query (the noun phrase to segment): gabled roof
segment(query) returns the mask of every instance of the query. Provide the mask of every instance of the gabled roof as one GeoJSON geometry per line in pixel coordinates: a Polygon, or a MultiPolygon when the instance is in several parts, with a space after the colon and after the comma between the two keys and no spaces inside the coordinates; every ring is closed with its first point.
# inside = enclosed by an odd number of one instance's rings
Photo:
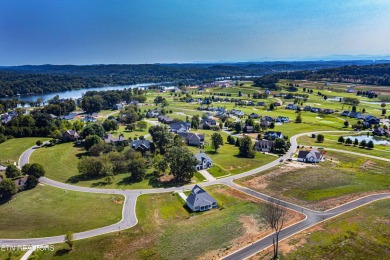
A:
{"type": "Polygon", "coordinates": [[[194,155],[196,159],[200,162],[204,161],[205,160],[213,161],[212,160],[212,159],[203,152],[201,152],[199,153],[194,155]]]}
{"type": "Polygon", "coordinates": [[[298,154],[298,158],[303,159],[307,158],[307,154],[308,156],[310,153],[310,155],[318,160],[322,159],[321,158],[321,154],[322,155],[316,148],[314,148],[310,150],[300,150],[298,154]]]}
{"type": "Polygon", "coordinates": [[[117,142],[124,141],[127,139],[124,137],[119,136],[117,137],[112,136],[112,134],[106,134],[104,137],[105,144],[106,143],[117,142]]]}
{"type": "Polygon", "coordinates": [[[143,150],[147,150],[150,149],[150,141],[148,140],[135,140],[131,142],[130,145],[134,150],[138,150],[136,149],[140,148],[143,150]]]}
{"type": "Polygon", "coordinates": [[[217,203],[217,201],[210,195],[200,187],[197,185],[195,185],[195,186],[192,190],[190,195],[188,196],[186,200],[187,204],[193,205],[191,206],[194,207],[192,208],[209,206],[210,204],[217,203]]]}

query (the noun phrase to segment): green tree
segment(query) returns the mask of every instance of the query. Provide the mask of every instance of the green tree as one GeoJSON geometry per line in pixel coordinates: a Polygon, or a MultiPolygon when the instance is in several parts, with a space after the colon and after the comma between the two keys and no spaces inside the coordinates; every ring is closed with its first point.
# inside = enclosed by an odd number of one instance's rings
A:
{"type": "Polygon", "coordinates": [[[169,133],[167,128],[163,126],[158,125],[156,126],[152,126],[149,128],[149,132],[152,137],[152,139],[154,143],[159,150],[162,155],[166,153],[167,150],[171,147],[172,147],[174,139],[173,134],[169,133]]]}
{"type": "Polygon", "coordinates": [[[235,143],[235,138],[233,136],[229,135],[227,138],[227,142],[230,144],[234,145],[235,143]]]}
{"type": "Polygon", "coordinates": [[[345,142],[347,145],[351,145],[353,143],[352,139],[348,137],[345,142]]]}
{"type": "Polygon", "coordinates": [[[357,146],[359,143],[357,138],[355,138],[354,141],[354,146],[357,146]]]}
{"type": "Polygon", "coordinates": [[[362,148],[366,147],[367,143],[366,140],[362,140],[360,143],[360,147],[364,147],[362,148]]]}
{"type": "Polygon", "coordinates": [[[11,164],[12,165],[7,166],[5,173],[6,177],[9,178],[15,178],[21,175],[21,170],[17,167],[15,165],[11,164]]]}
{"type": "Polygon", "coordinates": [[[147,128],[147,123],[144,121],[140,121],[136,123],[136,125],[141,131],[147,128]]]}
{"type": "Polygon", "coordinates": [[[295,122],[297,123],[301,123],[302,121],[302,117],[300,112],[299,112],[296,118],[295,122]]]}
{"type": "Polygon", "coordinates": [[[382,109],[382,115],[385,115],[386,113],[386,109],[382,109]]]}
{"type": "Polygon", "coordinates": [[[322,143],[324,142],[324,136],[322,134],[318,134],[317,137],[317,142],[322,143]]]}
{"type": "Polygon", "coordinates": [[[118,123],[113,120],[107,119],[102,123],[102,126],[106,132],[113,131],[115,131],[119,129],[119,127],[118,123]]]}
{"type": "Polygon", "coordinates": [[[169,163],[170,173],[174,176],[177,181],[182,182],[188,182],[192,179],[193,175],[196,170],[195,166],[198,164],[198,161],[189,150],[185,147],[172,147],[164,156],[165,160],[169,163]]]}
{"type": "Polygon", "coordinates": [[[84,175],[85,177],[90,178],[94,178],[98,177],[109,176],[113,174],[113,165],[107,156],[102,156],[98,157],[84,157],[78,162],[77,166],[79,173],[84,175]]]}
{"type": "Polygon", "coordinates": [[[87,151],[93,146],[97,144],[99,144],[103,142],[102,138],[100,136],[96,135],[90,135],[86,137],[84,141],[84,146],[87,151]]]}
{"type": "Polygon", "coordinates": [[[38,140],[37,142],[36,140],[36,145],[39,146],[40,146],[44,143],[40,140],[38,140]]]}
{"type": "Polygon", "coordinates": [[[248,136],[244,136],[240,141],[239,152],[239,156],[246,158],[254,158],[255,156],[255,150],[254,152],[252,141],[250,137],[248,136]]]}
{"type": "Polygon", "coordinates": [[[14,181],[10,179],[6,179],[1,182],[0,183],[0,198],[3,199],[7,200],[9,199],[18,192],[18,189],[14,181]]]}
{"type": "Polygon", "coordinates": [[[342,136],[341,135],[338,139],[339,144],[340,143],[344,143],[344,137],[342,136]]]}
{"type": "Polygon", "coordinates": [[[372,140],[370,140],[367,144],[367,148],[369,149],[373,149],[374,148],[374,144],[372,140]]]}
{"type": "Polygon", "coordinates": [[[221,146],[224,144],[223,139],[221,135],[222,134],[216,133],[215,133],[211,136],[212,144],[213,148],[214,147],[216,153],[217,151],[220,147],[221,146]]]}
{"type": "Polygon", "coordinates": [[[243,132],[242,131],[242,126],[241,122],[237,122],[236,121],[235,126],[234,128],[237,133],[243,132]]]}
{"type": "Polygon", "coordinates": [[[275,123],[273,122],[271,122],[269,126],[270,129],[274,129],[275,127],[275,123]]]}
{"type": "Polygon", "coordinates": [[[45,175],[45,171],[42,165],[41,165],[37,163],[32,163],[34,164],[25,164],[22,168],[22,172],[23,174],[36,177],[38,179],[43,176],[45,175]]]}
{"type": "Polygon", "coordinates": [[[261,131],[261,128],[259,123],[256,123],[254,127],[254,132],[258,133],[259,132],[261,131]]]}
{"type": "Polygon", "coordinates": [[[65,236],[64,241],[69,247],[70,251],[71,250],[73,249],[74,241],[74,237],[73,232],[69,231],[68,231],[65,236]]]}
{"type": "Polygon", "coordinates": [[[146,174],[148,168],[148,164],[147,162],[142,156],[139,152],[133,152],[130,157],[129,160],[128,169],[131,174],[131,179],[134,181],[138,182],[143,180],[146,174]]]}
{"type": "Polygon", "coordinates": [[[38,184],[39,182],[37,178],[35,176],[31,175],[29,176],[28,177],[26,183],[26,189],[31,189],[35,188],[38,184]]]}
{"type": "Polygon", "coordinates": [[[356,112],[356,106],[353,106],[352,108],[352,112],[356,112]]]}
{"type": "Polygon", "coordinates": [[[99,124],[94,123],[92,124],[88,124],[83,130],[81,134],[84,139],[90,135],[96,135],[103,138],[103,137],[105,133],[104,128],[99,124]]]}
{"type": "Polygon", "coordinates": [[[155,171],[156,169],[158,173],[162,173],[164,174],[168,168],[168,163],[165,159],[164,157],[163,157],[159,154],[157,154],[154,158],[153,167],[154,165],[155,171]]]}
{"type": "Polygon", "coordinates": [[[129,124],[127,124],[125,128],[126,131],[128,131],[132,132],[135,128],[135,124],[133,123],[129,124]]]}
{"type": "Polygon", "coordinates": [[[287,144],[285,140],[281,138],[276,138],[274,142],[274,149],[282,152],[283,151],[285,152],[287,148],[287,144]]]}
{"type": "Polygon", "coordinates": [[[344,127],[346,127],[346,129],[349,125],[349,123],[346,119],[344,122],[344,127]]]}

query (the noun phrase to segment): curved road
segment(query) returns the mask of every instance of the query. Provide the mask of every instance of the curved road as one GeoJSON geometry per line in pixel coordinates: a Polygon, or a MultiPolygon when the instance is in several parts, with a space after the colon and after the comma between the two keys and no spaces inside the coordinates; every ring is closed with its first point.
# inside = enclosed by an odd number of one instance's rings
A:
{"type": "MultiPolygon", "coordinates": [[[[297,138],[301,136],[317,133],[342,132],[343,131],[318,131],[314,132],[298,134],[290,138],[291,147],[285,155],[265,165],[243,173],[200,184],[200,186],[206,186],[218,184],[224,184],[241,191],[251,196],[267,201],[272,200],[281,204],[291,210],[302,213],[307,217],[304,220],[283,229],[280,234],[280,241],[318,223],[374,201],[382,199],[390,198],[390,193],[385,193],[372,195],[358,199],[329,210],[323,212],[311,210],[294,204],[276,199],[269,196],[238,185],[233,182],[236,179],[249,176],[259,172],[267,170],[279,164],[281,159],[285,160],[291,158],[297,149],[297,138]]],[[[82,187],[59,182],[43,177],[41,177],[40,182],[54,187],[81,192],[112,194],[122,195],[125,197],[125,201],[122,212],[122,220],[115,224],[100,228],[74,234],[75,240],[88,238],[104,234],[130,228],[136,225],[138,221],[135,212],[137,197],[142,194],[160,193],[167,192],[175,192],[190,189],[195,185],[188,185],[179,187],[137,190],[105,189],[82,187]]],[[[224,258],[225,259],[244,259],[272,245],[272,239],[273,235],[271,234],[246,247],[243,248],[224,258]]],[[[0,245],[40,245],[60,243],[64,241],[64,236],[54,236],[54,237],[19,239],[0,239],[0,245]]],[[[19,167],[29,162],[30,155],[39,147],[35,146],[26,150],[19,158],[19,167]]],[[[340,150],[340,152],[356,153],[340,150]]],[[[357,154],[364,156],[364,154],[357,154]]]]}

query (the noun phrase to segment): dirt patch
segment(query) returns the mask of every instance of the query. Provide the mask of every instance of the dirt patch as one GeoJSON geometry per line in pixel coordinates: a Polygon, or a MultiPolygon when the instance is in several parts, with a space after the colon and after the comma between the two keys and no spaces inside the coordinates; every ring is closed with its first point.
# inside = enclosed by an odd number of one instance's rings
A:
{"type": "Polygon", "coordinates": [[[164,175],[158,178],[159,182],[164,183],[173,181],[174,177],[173,175],[164,175]]]}
{"type": "Polygon", "coordinates": [[[297,169],[300,169],[310,167],[315,167],[314,165],[303,163],[295,162],[291,162],[284,166],[278,168],[274,171],[268,174],[264,175],[257,176],[251,179],[244,181],[243,184],[256,190],[259,190],[266,189],[271,179],[280,175],[287,172],[291,172],[297,169]]]}
{"type": "MultiPolygon", "coordinates": [[[[245,232],[243,235],[231,241],[229,246],[223,249],[211,251],[204,255],[198,258],[202,260],[215,259],[219,259],[255,242],[272,233],[271,229],[265,224],[258,221],[254,216],[242,215],[239,219],[245,232]]],[[[227,189],[221,186],[215,189],[216,192],[225,194],[243,200],[250,201],[256,203],[264,203],[260,200],[235,189],[227,189]]],[[[298,222],[304,219],[304,215],[298,213],[293,211],[288,210],[287,217],[288,221],[285,225],[286,227],[298,222]]]]}

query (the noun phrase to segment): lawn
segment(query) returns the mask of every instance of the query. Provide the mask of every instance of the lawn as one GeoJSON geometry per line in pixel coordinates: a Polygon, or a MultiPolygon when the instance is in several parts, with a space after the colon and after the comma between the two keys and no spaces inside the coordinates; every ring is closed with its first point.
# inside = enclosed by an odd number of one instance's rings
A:
{"type": "Polygon", "coordinates": [[[38,140],[45,141],[49,140],[49,138],[42,138],[30,137],[28,138],[17,138],[8,140],[5,142],[0,144],[0,163],[4,163],[9,164],[9,163],[18,162],[20,155],[26,150],[31,147],[35,145],[38,140]]]}
{"type": "MultiPolygon", "coordinates": [[[[241,158],[237,156],[238,152],[238,147],[226,143],[227,138],[227,134],[223,132],[219,132],[222,136],[225,143],[216,153],[211,146],[211,135],[216,132],[210,130],[194,130],[193,132],[205,134],[205,147],[204,152],[213,160],[213,164],[223,170],[221,174],[214,168],[212,168],[210,173],[214,175],[214,177],[221,177],[224,171],[228,174],[237,174],[248,171],[266,164],[276,159],[276,157],[269,155],[260,153],[256,153],[256,157],[252,159],[246,158],[241,158]]],[[[191,146],[189,148],[194,154],[199,152],[199,148],[191,146]]]]}
{"type": "MultiPolygon", "coordinates": [[[[127,181],[130,174],[122,174],[116,175],[112,184],[106,184],[103,180],[104,178],[88,180],[80,180],[77,176],[79,175],[77,167],[77,163],[82,156],[87,156],[83,147],[75,147],[73,143],[63,143],[50,147],[45,147],[38,149],[31,155],[30,162],[34,163],[35,162],[42,164],[46,172],[46,177],[57,181],[70,183],[74,185],[89,187],[109,188],[130,189],[143,189],[173,185],[175,184],[162,184],[153,178],[153,169],[148,169],[145,179],[140,182],[132,183],[127,181]]],[[[200,182],[204,181],[204,177],[198,173],[194,175],[193,182],[200,182]]]]}
{"type": "MultiPolygon", "coordinates": [[[[77,232],[84,231],[109,225],[118,222],[122,216],[122,205],[113,203],[111,195],[95,194],[67,191],[47,186],[40,185],[31,190],[22,192],[14,196],[11,201],[0,205],[0,238],[25,238],[42,237],[60,235],[64,234],[68,231],[77,232]]],[[[122,196],[116,196],[118,199],[123,200],[122,196]]]]}
{"type": "Polygon", "coordinates": [[[0,260],[6,260],[21,259],[21,258],[26,252],[21,250],[13,249],[2,249],[4,250],[0,250],[0,260]]]}
{"type": "MultiPolygon", "coordinates": [[[[390,250],[390,227],[389,223],[390,207],[390,199],[375,202],[339,216],[331,220],[320,224],[310,229],[293,236],[283,241],[279,245],[282,256],[281,259],[388,259],[390,250]]],[[[270,252],[262,252],[251,259],[270,259],[270,252]]]]}
{"type": "MultiPolygon", "coordinates": [[[[219,258],[239,246],[243,246],[256,239],[265,228],[257,214],[261,212],[261,205],[252,198],[242,193],[224,186],[207,187],[208,192],[215,198],[223,209],[215,209],[202,213],[192,214],[187,211],[178,195],[173,193],[145,195],[139,196],[136,210],[139,221],[138,225],[131,229],[117,233],[108,234],[86,240],[76,241],[73,250],[67,254],[61,255],[58,259],[195,259],[202,257],[208,259],[219,258]]],[[[58,250],[66,248],[65,244],[56,245],[56,252],[36,253],[41,255],[42,259],[52,259],[58,250]]]]}
{"type": "Polygon", "coordinates": [[[366,193],[377,191],[384,191],[390,189],[390,179],[387,162],[359,157],[352,155],[328,151],[327,157],[327,161],[314,166],[303,163],[294,162],[281,166],[276,167],[265,172],[238,180],[240,184],[251,188],[313,209],[322,210],[330,208],[366,193]]]}
{"type": "MultiPolygon", "coordinates": [[[[332,148],[342,150],[348,151],[365,154],[386,158],[390,159],[390,146],[379,145],[375,145],[374,149],[361,148],[357,146],[351,145],[346,145],[338,142],[338,138],[341,136],[352,136],[357,134],[347,134],[345,133],[333,134],[324,134],[325,139],[323,143],[318,143],[315,138],[312,138],[308,136],[303,136],[297,139],[299,145],[312,146],[328,148],[332,148]]],[[[363,135],[358,133],[357,136],[363,135]]],[[[352,138],[353,142],[355,140],[352,138]]]]}

